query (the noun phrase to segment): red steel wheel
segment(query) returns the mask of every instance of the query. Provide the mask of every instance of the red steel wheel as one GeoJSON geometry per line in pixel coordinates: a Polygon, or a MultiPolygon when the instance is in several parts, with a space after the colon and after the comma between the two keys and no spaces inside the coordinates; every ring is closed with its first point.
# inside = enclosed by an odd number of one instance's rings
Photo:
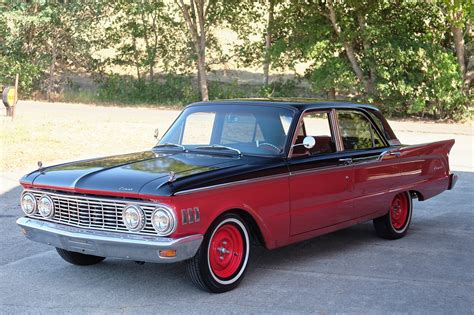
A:
{"type": "Polygon", "coordinates": [[[392,202],[390,210],[390,215],[392,227],[396,230],[402,230],[406,224],[408,218],[409,210],[409,204],[408,199],[406,193],[400,193],[395,196],[392,202]]]}
{"type": "Polygon", "coordinates": [[[238,215],[234,213],[226,213],[217,218],[211,225],[205,235],[200,248],[194,257],[188,261],[187,266],[188,274],[195,285],[201,289],[216,293],[222,293],[234,289],[240,282],[243,278],[247,269],[250,253],[250,245],[249,230],[245,221],[238,215]]]}
{"type": "Polygon", "coordinates": [[[244,256],[243,254],[244,248],[244,242],[241,234],[237,227],[231,224],[224,224],[217,229],[212,237],[209,245],[208,256],[212,272],[219,278],[223,279],[231,277],[238,269],[244,256]]]}
{"type": "Polygon", "coordinates": [[[377,234],[379,236],[386,239],[397,239],[402,237],[406,234],[412,218],[412,200],[409,192],[401,192],[394,196],[387,214],[373,220],[374,227],[377,234]]]}

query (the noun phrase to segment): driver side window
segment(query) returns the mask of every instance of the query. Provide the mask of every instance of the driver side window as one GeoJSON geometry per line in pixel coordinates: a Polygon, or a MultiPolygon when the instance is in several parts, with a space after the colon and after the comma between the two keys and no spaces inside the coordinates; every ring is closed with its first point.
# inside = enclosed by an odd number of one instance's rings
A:
{"type": "Polygon", "coordinates": [[[332,135],[330,121],[329,112],[325,111],[314,111],[305,113],[299,127],[295,144],[296,145],[293,150],[293,156],[316,155],[316,154],[331,153],[336,152],[336,147],[334,139],[332,135]],[[302,144],[303,140],[306,136],[312,136],[315,140],[315,146],[310,149],[306,149],[302,144]]]}

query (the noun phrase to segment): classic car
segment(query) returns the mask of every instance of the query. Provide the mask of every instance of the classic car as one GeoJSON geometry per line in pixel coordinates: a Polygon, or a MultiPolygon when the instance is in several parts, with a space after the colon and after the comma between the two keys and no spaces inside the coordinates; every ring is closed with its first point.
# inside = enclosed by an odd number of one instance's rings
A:
{"type": "Polygon", "coordinates": [[[63,260],[76,265],[90,265],[98,263],[108,257],[144,262],[167,263],[185,261],[192,282],[201,289],[218,293],[233,289],[241,282],[247,269],[252,245],[259,244],[270,250],[371,220],[378,236],[391,240],[403,237],[410,226],[413,208],[412,199],[427,200],[454,186],[457,178],[450,170],[448,158],[454,139],[419,145],[402,145],[379,110],[369,105],[340,102],[305,100],[229,100],[197,103],[187,106],[155,146],[143,152],[93,159],[40,168],[24,176],[20,181],[24,189],[21,196],[21,207],[26,216],[16,220],[23,234],[31,240],[54,246],[63,260]]]}

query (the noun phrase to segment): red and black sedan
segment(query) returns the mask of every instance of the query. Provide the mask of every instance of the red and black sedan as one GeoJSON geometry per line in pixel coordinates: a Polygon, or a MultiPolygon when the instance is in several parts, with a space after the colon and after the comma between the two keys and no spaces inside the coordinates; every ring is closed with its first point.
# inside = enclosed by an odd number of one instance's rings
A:
{"type": "Polygon", "coordinates": [[[402,145],[380,112],[373,106],[339,102],[255,100],[232,100],[190,104],[186,108],[154,147],[144,152],[93,159],[40,168],[24,176],[21,180],[24,190],[21,196],[21,206],[26,216],[19,218],[17,222],[28,239],[56,247],[60,256],[74,265],[89,265],[99,263],[107,257],[147,262],[168,263],[186,260],[190,278],[198,287],[213,292],[224,292],[235,288],[243,278],[251,255],[251,244],[258,243],[270,250],[347,227],[364,221],[373,220],[376,235],[388,239],[397,239],[406,235],[412,216],[412,199],[426,200],[454,186],[457,177],[450,172],[448,154],[454,143],[454,139],[412,146],[402,145]]]}

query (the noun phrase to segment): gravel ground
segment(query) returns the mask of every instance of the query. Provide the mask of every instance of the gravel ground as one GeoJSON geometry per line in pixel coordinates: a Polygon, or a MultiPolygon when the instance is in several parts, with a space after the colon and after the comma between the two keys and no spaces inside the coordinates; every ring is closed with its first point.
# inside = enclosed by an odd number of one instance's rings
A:
{"type": "Polygon", "coordinates": [[[22,156],[23,164],[16,168],[3,166],[0,178],[0,266],[0,314],[35,313],[122,313],[186,313],[190,314],[219,313],[439,313],[465,314],[474,313],[474,230],[474,195],[473,126],[406,122],[391,122],[395,132],[404,143],[418,143],[455,138],[456,144],[450,156],[452,168],[460,177],[455,189],[424,202],[416,202],[412,225],[406,238],[395,241],[377,239],[369,222],[287,247],[271,251],[255,248],[249,271],[241,286],[234,291],[218,295],[208,294],[195,289],[187,278],[183,264],[164,265],[152,264],[138,265],[132,262],[109,259],[96,266],[76,267],[63,262],[52,248],[25,240],[14,222],[21,215],[18,200],[21,190],[17,183],[21,174],[32,169],[40,154],[49,154],[29,137],[52,143],[57,135],[56,149],[74,143],[80,147],[53,157],[45,163],[79,157],[125,152],[149,147],[153,142],[153,129],[157,126],[163,131],[179,112],[164,110],[93,107],[84,105],[44,104],[21,101],[17,118],[13,123],[2,117],[0,132],[28,132],[19,138],[26,141],[25,145],[0,139],[2,160],[22,156]],[[27,128],[37,118],[40,122],[38,128],[33,124],[27,128]],[[136,136],[136,142],[130,141],[130,136],[136,136]],[[110,129],[115,140],[110,141],[110,129]],[[86,121],[86,128],[78,126],[86,121]]]}

